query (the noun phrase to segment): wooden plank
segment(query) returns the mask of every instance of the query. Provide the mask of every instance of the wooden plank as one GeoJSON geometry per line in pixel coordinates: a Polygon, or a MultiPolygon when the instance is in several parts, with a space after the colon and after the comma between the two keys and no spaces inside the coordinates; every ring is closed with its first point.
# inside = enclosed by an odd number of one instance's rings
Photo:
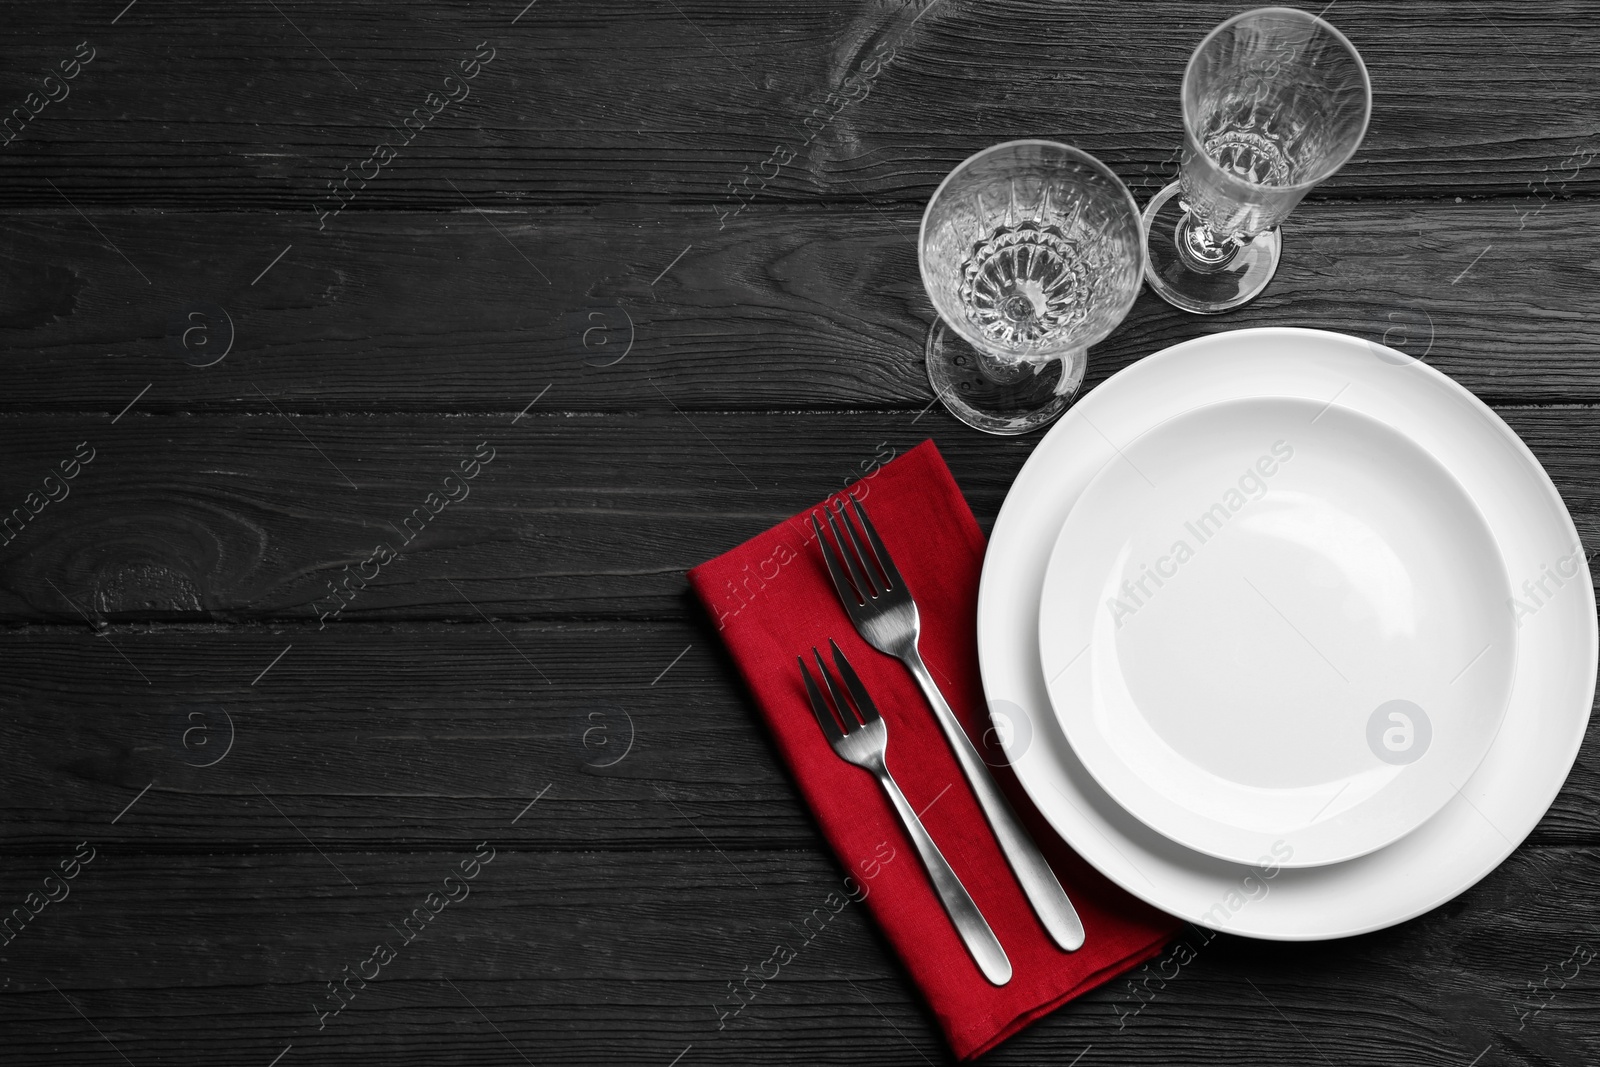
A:
{"type": "Polygon", "coordinates": [[[116,620],[277,620],[314,631],[343,602],[328,626],[389,617],[478,619],[476,610],[513,617],[679,617],[687,604],[684,570],[781,521],[920,442],[937,423],[976,505],[992,516],[1029,445],[954,431],[947,415],[760,415],[675,412],[660,401],[652,413],[580,416],[532,411],[526,417],[324,416],[270,411],[246,417],[82,419],[30,416],[11,420],[3,499],[25,508],[31,500],[43,507],[0,554],[5,618],[79,623],[77,608],[116,620]],[[96,453],[58,503],[36,493],[87,437],[96,453]],[[460,463],[473,464],[485,441],[495,457],[463,486],[460,463]],[[372,558],[379,542],[390,545],[400,559],[372,558]]]}
{"type": "MultiPolygon", "coordinates": [[[[1169,1],[1114,9],[1078,0],[806,2],[770,7],[710,0],[672,6],[641,0],[598,6],[547,0],[530,9],[443,0],[402,10],[372,1],[331,6],[234,4],[219,12],[148,0],[113,23],[97,6],[38,0],[16,4],[0,49],[10,74],[4,107],[20,107],[85,40],[95,56],[7,144],[0,207],[63,209],[62,194],[86,210],[259,208],[312,215],[331,183],[362,172],[351,208],[460,208],[465,197],[484,204],[691,201],[728,211],[752,196],[767,202],[882,200],[921,203],[958,160],[997,141],[1041,135],[1070,140],[1101,156],[1144,194],[1169,181],[1179,134],[1179,81],[1190,51],[1236,5],[1169,1]],[[495,56],[470,82],[445,83],[482,41],[495,56]],[[416,107],[439,111],[408,138],[401,125],[416,107]],[[380,168],[373,151],[387,141],[397,154],[380,168]]],[[[1362,51],[1373,77],[1377,111],[1361,154],[1321,195],[1458,195],[1526,198],[1553,173],[1552,190],[1593,195],[1600,170],[1560,162],[1595,145],[1596,40],[1587,5],[1568,0],[1529,8],[1504,3],[1455,5],[1449,13],[1400,2],[1343,6],[1330,14],[1362,51]]]]}
{"type": "MultiPolygon", "coordinates": [[[[4,421],[7,463],[0,475],[0,513],[14,522],[0,548],[0,623],[49,622],[80,625],[79,609],[112,623],[265,621],[308,630],[380,619],[481,620],[476,612],[521,619],[681,618],[689,605],[684,571],[805,509],[931,436],[938,443],[981,523],[989,525],[1035,440],[978,435],[942,412],[746,414],[672,410],[662,397],[650,412],[609,415],[530,411],[526,416],[314,415],[289,407],[242,416],[149,416],[136,409],[115,423],[103,416],[14,416],[4,421]],[[97,452],[68,485],[45,481],[85,443],[97,452]],[[444,481],[486,443],[496,456],[470,483],[444,481]],[[380,543],[402,556],[386,561],[380,543]]],[[[1549,470],[1588,545],[1600,545],[1600,407],[1503,408],[1503,413],[1549,470]]]]}
{"type": "MultiPolygon", "coordinates": [[[[108,845],[171,854],[302,852],[309,846],[406,852],[441,847],[517,816],[515,841],[545,849],[724,849],[819,849],[821,842],[711,625],[686,606],[684,619],[662,623],[350,625],[331,627],[109,627],[102,638],[56,626],[0,633],[0,751],[7,753],[7,788],[0,796],[1,854],[47,854],[87,826],[105,827],[126,808],[108,845]]],[[[1555,806],[1530,839],[1530,847],[1600,844],[1600,731],[1593,731],[1555,806]]]]}
{"type": "Polygon", "coordinates": [[[329,628],[181,628],[138,634],[115,630],[102,639],[50,629],[0,636],[0,706],[16,710],[0,719],[0,744],[13,757],[0,810],[6,849],[38,850],[89,821],[104,825],[133,802],[114,839],[159,851],[209,850],[228,840],[281,852],[357,840],[410,851],[528,813],[516,826],[516,840],[558,849],[705,847],[702,830],[727,847],[816,848],[818,839],[710,626],[691,620],[671,624],[347,626],[329,628]]]}
{"type": "MultiPolygon", "coordinates": [[[[399,856],[344,852],[264,857],[140,857],[104,850],[79,873],[66,900],[48,907],[5,948],[4,1036],[14,1061],[99,1067],[124,1055],[133,1063],[235,1062],[267,1065],[291,1044],[283,1063],[668,1064],[692,1045],[680,1064],[916,1064],[948,1062],[925,1011],[858,906],[846,905],[807,943],[794,931],[839,888],[837,871],[816,853],[745,853],[736,858],[745,881],[732,878],[717,853],[528,853],[489,828],[447,849],[399,856]],[[496,851],[457,903],[445,905],[424,934],[403,945],[394,928],[487,837],[496,851]],[[338,1015],[323,1018],[313,1006],[333,1003],[326,983],[360,970],[379,940],[399,949],[338,1015]],[[727,985],[759,970],[780,940],[797,954],[738,1015],[720,1020],[730,1003],[727,985]]],[[[1192,956],[1102,988],[1065,1007],[1003,1047],[987,1063],[1109,1065],[1221,1064],[1294,1060],[1391,1067],[1398,1055],[1419,1067],[1460,1067],[1490,1048],[1497,1062],[1592,1063],[1600,1044],[1592,1025],[1593,968],[1559,967],[1589,935],[1572,918],[1595,905],[1600,862],[1592,848],[1520,856],[1448,907],[1379,935],[1322,944],[1273,944],[1191,934],[1192,956]],[[1559,972],[1568,984],[1533,998],[1526,987],[1559,972]]],[[[4,875],[7,902],[40,880],[42,867],[4,875]]]]}
{"type": "MultiPolygon", "coordinates": [[[[480,215],[363,215],[320,239],[299,215],[145,215],[104,218],[99,233],[77,214],[5,221],[0,325],[7,349],[6,411],[117,412],[148,384],[138,412],[271,411],[264,393],[293,411],[517,412],[549,386],[545,409],[597,411],[666,407],[666,396],[684,408],[923,408],[931,397],[922,362],[924,335],[934,315],[919,279],[915,249],[916,215],[855,209],[749,211],[720,232],[703,211],[665,206],[480,215]]],[[[1188,315],[1144,292],[1126,322],[1091,354],[1090,385],[1155,350],[1199,335],[1268,324],[1322,327],[1407,347],[1494,403],[1600,401],[1600,321],[1587,267],[1600,253],[1600,231],[1589,204],[1560,205],[1526,218],[1511,204],[1327,204],[1306,204],[1287,226],[1282,267],[1266,294],[1243,310],[1212,318],[1188,315]]]]}

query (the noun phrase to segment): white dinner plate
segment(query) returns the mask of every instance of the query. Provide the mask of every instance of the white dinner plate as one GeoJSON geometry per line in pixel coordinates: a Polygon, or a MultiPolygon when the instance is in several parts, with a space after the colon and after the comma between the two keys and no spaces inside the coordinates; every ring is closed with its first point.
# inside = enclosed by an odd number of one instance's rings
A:
{"type": "Polygon", "coordinates": [[[1303,940],[1349,936],[1402,922],[1456,896],[1497,866],[1533,828],[1555,797],[1579,749],[1594,695],[1597,652],[1595,601],[1581,542],[1558,494],[1533,455],[1495,414],[1463,388],[1431,368],[1381,345],[1323,331],[1277,328],[1217,334],[1174,346],[1124,369],[1080,400],[1040,442],[1009,492],[990,539],[979,596],[979,653],[986,693],[1013,768],[1034,802],[1068,843],[1112,881],[1159,908],[1206,927],[1262,938],[1303,940]],[[1298,398],[1388,424],[1452,473],[1493,536],[1510,584],[1515,643],[1512,686],[1501,726],[1483,759],[1434,817],[1392,844],[1343,863],[1286,869],[1283,850],[1267,849],[1251,864],[1225,860],[1179,845],[1121,807],[1085,769],[1052,713],[1039,648],[1039,608],[1049,556],[1068,514],[1097,473],[1153,426],[1206,406],[1266,396],[1298,398]]]}
{"type": "Polygon", "coordinates": [[[1074,750],[1101,787],[1130,812],[1180,845],[1244,864],[1278,847],[1282,866],[1314,866],[1355,858],[1391,843],[1434,815],[1478,766],[1497,733],[1510,691],[1516,638],[1508,580],[1492,532],[1467,493],[1446,468],[1402,433],[1348,408],[1295,397],[1263,396],[1211,404],[1160,422],[1124,446],[1083,491],[1058,535],[1045,578],[1039,622],[1041,661],[1057,718],[1074,750]]]}

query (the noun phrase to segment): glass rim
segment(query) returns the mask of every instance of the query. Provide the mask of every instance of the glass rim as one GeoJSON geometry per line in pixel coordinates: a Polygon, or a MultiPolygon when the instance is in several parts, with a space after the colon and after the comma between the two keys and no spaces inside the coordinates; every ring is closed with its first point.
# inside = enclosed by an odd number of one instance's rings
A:
{"type": "MultiPolygon", "coordinates": [[[[926,253],[928,224],[934,207],[953,180],[988,156],[1026,146],[1039,147],[1058,151],[1077,162],[1084,163],[1107,180],[1121,193],[1138,233],[1138,275],[1142,280],[1147,260],[1146,237],[1142,212],[1128,187],[1108,165],[1087,151],[1065,143],[1042,138],[1019,138],[989,146],[965,158],[946,175],[927,202],[919,227],[917,247],[919,272],[926,292],[938,317],[961,338],[978,350],[993,351],[993,344],[944,312],[934,295],[935,289],[930,280],[926,253]]],[[[1105,334],[1079,343],[1039,350],[1036,354],[1054,356],[1086,348],[1098,343],[1116,329],[1133,305],[1142,287],[1137,285],[1105,334]]]]}
{"type": "MultiPolygon", "coordinates": [[[[1371,79],[1363,58],[1348,37],[1321,16],[1301,9],[1283,6],[1267,6],[1242,12],[1227,19],[1212,28],[1191,53],[1180,84],[1180,104],[1185,134],[1198,142],[1190,117],[1189,76],[1198,58],[1214,38],[1233,25],[1249,18],[1269,13],[1290,15],[1324,31],[1341,44],[1354,61],[1361,78],[1364,101],[1363,115],[1359,133],[1348,150],[1329,168],[1314,178],[1288,185],[1264,185],[1236,175],[1231,175],[1232,179],[1253,189],[1294,190],[1306,191],[1332,177],[1352,158],[1362,143],[1370,123],[1372,108],[1371,79]]],[[[1202,148],[1200,155],[1215,167],[1215,160],[1202,148]]]]}

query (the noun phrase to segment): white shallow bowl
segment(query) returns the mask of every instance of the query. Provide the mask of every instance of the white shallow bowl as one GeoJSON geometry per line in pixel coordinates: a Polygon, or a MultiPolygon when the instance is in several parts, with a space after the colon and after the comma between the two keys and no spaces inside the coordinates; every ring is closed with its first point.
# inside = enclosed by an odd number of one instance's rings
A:
{"type": "Polygon", "coordinates": [[[1046,574],[1039,623],[1041,660],[1057,719],[1076,753],[1101,787],[1135,816],[1181,845],[1244,864],[1279,846],[1283,866],[1314,866],[1354,858],[1391,843],[1432,817],[1476,769],[1498,730],[1511,687],[1516,635],[1506,574],[1493,535],[1467,493],[1443,465],[1398,431],[1346,408],[1297,398],[1267,396],[1214,403],[1161,422],[1133,439],[1087,486],[1060,529],[1046,574]]]}
{"type": "Polygon", "coordinates": [[[1323,331],[1277,328],[1209,335],[1159,352],[1115,375],[1074,406],[1039,444],[1013,485],[990,540],[979,597],[979,650],[985,688],[996,718],[1011,720],[1003,735],[1013,767],[1036,805],[1068,843],[1114,882],[1158,907],[1206,927],[1267,939],[1318,939],[1353,935],[1402,922],[1461,893],[1499,864],[1539,821],[1564,781],[1584,735],[1594,694],[1597,642],[1594,595],[1580,541],[1561,499],[1533,455],[1491,410],[1444,375],[1385,346],[1323,331]],[[1181,846],[1122,807],[1083,765],[1054,716],[1040,655],[1039,611],[1050,556],[1071,510],[1096,475],[1151,427],[1214,405],[1263,397],[1295,398],[1386,424],[1450,472],[1491,533],[1514,599],[1506,605],[1515,633],[1511,688],[1500,727],[1482,760],[1433,817],[1393,843],[1345,862],[1287,869],[1286,845],[1241,864],[1181,846]]]}

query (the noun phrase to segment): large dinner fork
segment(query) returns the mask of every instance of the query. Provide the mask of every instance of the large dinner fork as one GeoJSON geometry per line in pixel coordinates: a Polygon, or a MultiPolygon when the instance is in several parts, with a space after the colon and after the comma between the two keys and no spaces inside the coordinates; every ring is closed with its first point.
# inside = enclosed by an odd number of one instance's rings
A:
{"type": "Polygon", "coordinates": [[[1082,946],[1086,936],[1079,916],[1039,849],[1027,834],[941,692],[919,653],[920,617],[916,603],[861,504],[854,496],[849,499],[862,533],[860,540],[842,501],[822,509],[836,544],[830,544],[813,514],[811,520],[837,594],[860,635],[877,650],[900,659],[918,682],[1016,877],[1043,926],[1062,949],[1073,952],[1082,946]]]}
{"type": "Polygon", "coordinates": [[[830,639],[833,662],[851,698],[847,700],[815,647],[812,654],[832,702],[832,711],[802,658],[797,656],[815,717],[836,753],[843,759],[873,774],[889,797],[931,878],[939,897],[965,945],[986,978],[996,985],[1005,985],[1012,976],[1012,965],[995,935],[886,767],[887,727],[861,681],[835,642],[830,639]]]}

